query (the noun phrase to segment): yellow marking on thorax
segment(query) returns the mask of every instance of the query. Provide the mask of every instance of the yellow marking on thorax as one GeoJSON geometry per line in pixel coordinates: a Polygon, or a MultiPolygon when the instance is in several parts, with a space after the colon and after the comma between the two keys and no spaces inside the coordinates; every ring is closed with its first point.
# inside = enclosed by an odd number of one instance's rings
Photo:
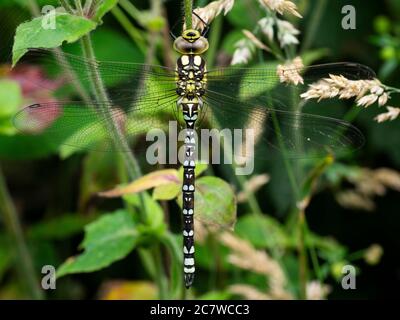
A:
{"type": "Polygon", "coordinates": [[[196,66],[200,66],[202,61],[201,56],[197,55],[196,55],[194,57],[194,63],[196,66]]]}
{"type": "Polygon", "coordinates": [[[186,55],[182,55],[181,60],[182,64],[186,66],[187,65],[189,64],[189,56],[186,55]]]}
{"type": "Polygon", "coordinates": [[[181,103],[185,104],[192,103],[190,104],[195,104],[199,102],[198,98],[196,96],[194,97],[190,100],[186,97],[184,97],[181,101],[181,103]]]}

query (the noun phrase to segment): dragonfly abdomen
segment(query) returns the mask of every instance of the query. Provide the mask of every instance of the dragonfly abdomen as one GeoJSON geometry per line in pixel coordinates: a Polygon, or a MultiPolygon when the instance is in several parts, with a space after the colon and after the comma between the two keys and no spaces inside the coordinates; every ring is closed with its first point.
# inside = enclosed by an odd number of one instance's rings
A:
{"type": "Polygon", "coordinates": [[[182,191],[183,197],[183,233],[184,275],[186,288],[190,288],[194,279],[195,265],[194,228],[194,208],[196,144],[195,124],[200,110],[203,104],[202,97],[205,91],[206,80],[205,77],[205,60],[199,55],[195,55],[190,54],[183,55],[178,59],[176,71],[178,75],[177,84],[177,93],[180,97],[177,103],[182,111],[183,117],[186,124],[185,141],[184,140],[185,155],[183,165],[184,170],[182,191]]]}
{"type": "Polygon", "coordinates": [[[183,249],[184,257],[184,269],[185,285],[188,289],[192,285],[194,277],[195,268],[194,255],[195,250],[194,245],[194,199],[195,187],[196,143],[195,124],[201,104],[201,98],[195,97],[192,100],[185,97],[179,100],[178,103],[182,109],[183,116],[186,124],[184,147],[185,149],[183,166],[184,170],[183,175],[183,183],[182,187],[183,201],[183,229],[184,245],[183,249]]]}

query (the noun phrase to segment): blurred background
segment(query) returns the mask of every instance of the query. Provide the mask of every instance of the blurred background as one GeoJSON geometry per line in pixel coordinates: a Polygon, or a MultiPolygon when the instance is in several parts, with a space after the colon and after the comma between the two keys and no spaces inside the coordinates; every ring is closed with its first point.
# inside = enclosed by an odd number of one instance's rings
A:
{"type": "MultiPolygon", "coordinates": [[[[273,158],[248,182],[262,213],[262,218],[253,215],[238,185],[232,182],[238,200],[234,238],[219,239],[212,230],[204,231],[204,239],[198,240],[198,276],[193,290],[187,297],[226,299],[234,298],[289,299],[293,298],[340,299],[378,299],[397,298],[400,281],[400,226],[399,203],[400,179],[400,119],[379,123],[373,119],[384,110],[375,104],[365,108],[358,107],[353,122],[366,136],[366,145],[349,158],[338,160],[320,175],[317,188],[309,194],[311,200],[305,211],[307,222],[306,242],[307,288],[306,297],[302,297],[297,236],[291,223],[296,205],[291,202],[291,190],[281,162],[273,158]],[[356,289],[344,290],[341,285],[343,266],[349,264],[357,268],[356,289]],[[271,268],[265,271],[235,263],[235,257],[243,258],[246,254],[257,264],[271,268]],[[254,230],[262,225],[261,235],[254,230]]],[[[30,88],[29,83],[39,82],[49,87],[55,86],[37,66],[28,66],[10,71],[9,56],[15,31],[19,24],[32,18],[35,9],[57,1],[32,1],[0,0],[1,41],[0,94],[0,299],[46,298],[51,299],[155,299],[160,286],[144,266],[146,252],[155,240],[150,237],[142,246],[128,252],[108,265],[59,277],[56,290],[41,290],[42,265],[61,266],[68,258],[81,253],[85,226],[123,207],[123,201],[102,199],[96,196],[97,192],[110,189],[122,182],[117,161],[111,154],[100,158],[92,152],[62,155],[59,150],[34,137],[25,137],[17,133],[10,122],[13,114],[33,99],[44,94],[30,88]]],[[[299,40],[287,50],[313,56],[313,63],[352,61],[370,66],[383,84],[399,88],[400,36],[400,0],[356,1],[294,0],[303,19],[292,14],[276,15],[281,19],[289,21],[300,33],[291,33],[299,40]],[[342,29],[342,21],[346,14],[341,11],[346,4],[355,7],[355,29],[342,29]]],[[[149,62],[172,66],[177,56],[171,48],[170,30],[178,34],[182,20],[182,4],[178,1],[122,1],[103,17],[103,22],[92,34],[97,59],[140,63],[149,62]]],[[[211,23],[210,49],[206,57],[210,66],[228,66],[246,37],[241,30],[250,30],[269,46],[278,40],[269,41],[256,33],[256,22],[266,15],[267,8],[255,0],[235,0],[233,7],[217,15],[211,23]]],[[[180,209],[175,201],[155,201],[169,216],[165,225],[180,245],[180,209]]],[[[246,63],[250,65],[261,55],[266,63],[277,59],[253,45],[246,63]]],[[[339,116],[352,108],[355,101],[322,101],[327,107],[336,104],[339,116]]],[[[167,249],[163,248],[162,265],[168,275],[173,263],[167,249]]],[[[221,169],[216,168],[205,173],[230,182],[230,175],[221,169]]],[[[194,8],[203,8],[212,1],[200,0],[194,2],[194,8]]],[[[388,105],[400,107],[400,100],[393,95],[388,105]]],[[[79,54],[79,46],[75,43],[69,51],[79,54]]],[[[143,163],[143,171],[147,173],[155,170],[143,163]]]]}

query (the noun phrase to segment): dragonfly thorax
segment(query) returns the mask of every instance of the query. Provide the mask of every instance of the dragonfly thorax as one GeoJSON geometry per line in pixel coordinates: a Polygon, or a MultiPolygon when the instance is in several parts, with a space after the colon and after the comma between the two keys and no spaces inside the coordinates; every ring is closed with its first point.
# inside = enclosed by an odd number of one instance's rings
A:
{"type": "Polygon", "coordinates": [[[200,97],[205,94],[206,82],[206,78],[205,74],[206,70],[205,61],[200,55],[182,55],[177,61],[177,65],[176,69],[177,75],[177,93],[179,96],[196,97],[200,97]]]}

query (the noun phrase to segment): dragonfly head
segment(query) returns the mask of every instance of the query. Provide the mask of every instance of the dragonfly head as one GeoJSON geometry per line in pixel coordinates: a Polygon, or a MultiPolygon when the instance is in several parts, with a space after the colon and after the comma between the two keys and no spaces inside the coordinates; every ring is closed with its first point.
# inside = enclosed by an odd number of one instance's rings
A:
{"type": "Polygon", "coordinates": [[[174,49],[178,52],[182,54],[201,54],[208,50],[209,45],[207,39],[201,35],[199,31],[192,29],[188,29],[182,32],[182,36],[178,37],[174,42],[174,49]]]}

